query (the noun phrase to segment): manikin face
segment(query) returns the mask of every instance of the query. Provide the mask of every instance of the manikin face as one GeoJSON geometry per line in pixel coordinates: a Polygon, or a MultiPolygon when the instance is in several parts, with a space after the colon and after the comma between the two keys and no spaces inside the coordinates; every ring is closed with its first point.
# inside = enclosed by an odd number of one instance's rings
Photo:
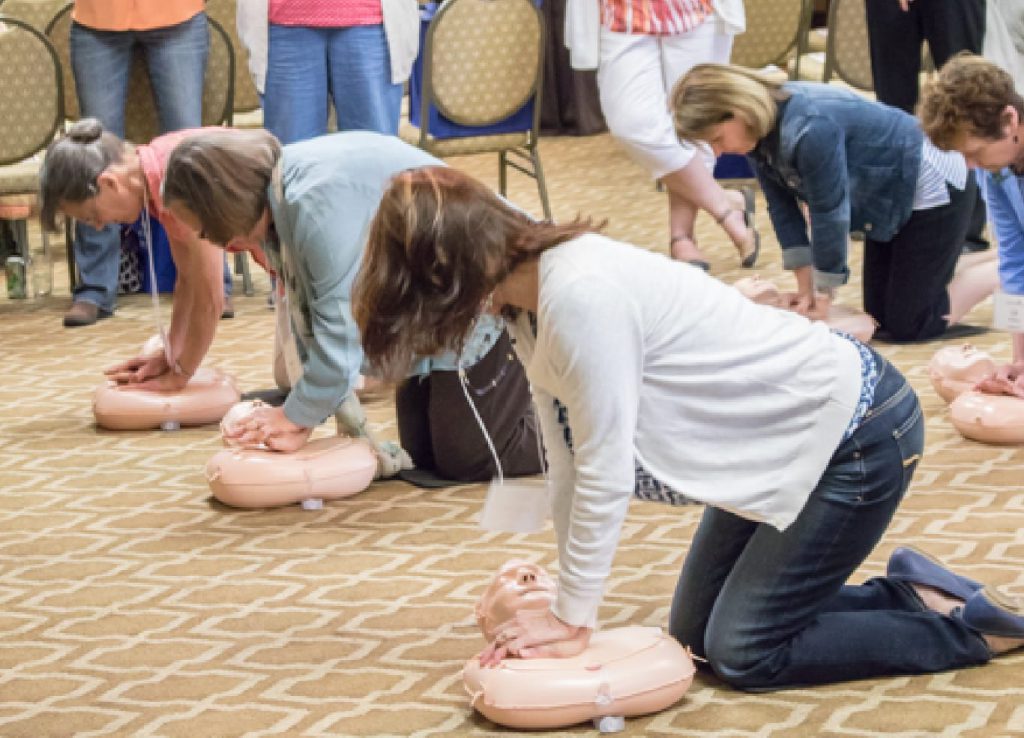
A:
{"type": "Polygon", "coordinates": [[[754,137],[745,121],[740,116],[735,112],[732,118],[708,129],[702,137],[710,145],[716,157],[725,154],[747,154],[756,147],[758,139],[754,137]]]}
{"type": "Polygon", "coordinates": [[[144,192],[139,188],[134,188],[125,173],[115,172],[108,168],[97,177],[97,194],[81,202],[61,202],[59,209],[67,215],[97,230],[114,223],[132,223],[138,219],[142,211],[144,192]]]}
{"type": "Polygon", "coordinates": [[[511,619],[519,610],[526,609],[546,610],[551,607],[556,595],[556,584],[541,566],[514,558],[503,565],[476,605],[476,619],[484,636],[489,642],[494,639],[500,626],[511,619]]]}
{"type": "Polygon", "coordinates": [[[956,147],[964,156],[969,167],[975,167],[993,171],[999,171],[1008,166],[1018,175],[1024,174],[1024,134],[1020,130],[1020,121],[1016,109],[1008,105],[1003,115],[1004,123],[1001,136],[997,138],[985,138],[970,134],[962,136],[956,147]]]}

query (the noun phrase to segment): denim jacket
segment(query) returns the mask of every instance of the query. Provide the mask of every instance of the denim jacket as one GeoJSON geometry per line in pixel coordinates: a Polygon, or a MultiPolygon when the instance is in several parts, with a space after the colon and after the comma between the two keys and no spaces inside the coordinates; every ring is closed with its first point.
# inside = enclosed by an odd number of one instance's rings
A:
{"type": "Polygon", "coordinates": [[[825,84],[793,82],[782,87],[791,97],[779,103],[777,124],[767,136],[760,140],[750,156],[768,204],[769,214],[783,251],[783,266],[789,270],[813,264],[815,285],[835,287],[848,280],[847,247],[850,231],[862,231],[874,241],[890,241],[911,216],[924,136],[915,118],[900,110],[867,100],[847,90],[825,84]],[[810,233],[799,203],[806,202],[810,215],[810,233]]]}

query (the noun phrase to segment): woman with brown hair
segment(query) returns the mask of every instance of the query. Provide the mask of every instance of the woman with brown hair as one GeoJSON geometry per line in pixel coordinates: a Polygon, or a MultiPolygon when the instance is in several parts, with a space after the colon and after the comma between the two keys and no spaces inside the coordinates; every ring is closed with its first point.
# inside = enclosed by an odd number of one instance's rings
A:
{"type": "Polygon", "coordinates": [[[909,484],[923,447],[923,419],[916,395],[898,371],[870,348],[798,315],[755,304],[698,269],[606,238],[584,220],[562,225],[532,222],[466,175],[450,169],[432,167],[398,174],[383,195],[354,291],[354,313],[370,363],[391,376],[401,376],[416,354],[459,349],[483,313],[504,314],[529,378],[549,462],[549,492],[559,554],[559,590],[550,610],[524,610],[502,625],[481,658],[486,667],[507,656],[573,655],[585,648],[593,629],[630,497],[640,477],[652,477],[664,491],[682,491],[707,506],[682,570],[670,616],[670,632],[735,687],[760,690],[889,674],[924,672],[982,663],[997,649],[1024,644],[1024,620],[970,594],[1017,625],[1018,641],[1002,641],[985,633],[977,602],[950,617],[966,587],[957,577],[944,598],[918,590],[943,584],[942,567],[929,568],[917,554],[901,556],[889,576],[851,587],[844,583],[877,544],[909,484]]]}
{"type": "MultiPolygon", "coordinates": [[[[299,363],[290,393],[281,408],[260,408],[240,430],[239,440],[265,443],[274,450],[289,451],[302,447],[316,425],[335,413],[340,432],[366,436],[369,432],[353,391],[364,358],[359,333],[351,314],[351,287],[365,248],[367,229],[390,177],[410,167],[439,164],[438,160],[396,138],[369,132],[344,132],[283,146],[267,131],[209,131],[185,140],[170,154],[164,188],[165,203],[184,223],[229,251],[243,249],[266,261],[283,282],[299,363]]],[[[540,470],[535,426],[522,369],[515,360],[500,322],[480,323],[461,355],[424,354],[402,378],[396,401],[401,442],[418,467],[454,481],[487,480],[496,472],[485,438],[480,435],[459,380],[463,371],[495,440],[503,471],[509,476],[535,473],[540,470]]],[[[409,462],[394,444],[376,444],[383,477],[398,474],[409,462]]]]}

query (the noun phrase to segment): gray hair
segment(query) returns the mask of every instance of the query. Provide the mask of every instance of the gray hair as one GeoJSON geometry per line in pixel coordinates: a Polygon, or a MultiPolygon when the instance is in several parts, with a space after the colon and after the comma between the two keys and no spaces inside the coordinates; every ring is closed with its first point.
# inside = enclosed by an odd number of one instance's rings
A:
{"type": "Polygon", "coordinates": [[[74,123],[65,136],[56,140],[49,145],[40,172],[40,218],[43,228],[53,231],[57,230],[56,216],[61,204],[65,202],[84,202],[98,193],[97,178],[109,165],[122,161],[125,145],[119,137],[105,129],[100,121],[94,118],[85,118],[74,123]]]}

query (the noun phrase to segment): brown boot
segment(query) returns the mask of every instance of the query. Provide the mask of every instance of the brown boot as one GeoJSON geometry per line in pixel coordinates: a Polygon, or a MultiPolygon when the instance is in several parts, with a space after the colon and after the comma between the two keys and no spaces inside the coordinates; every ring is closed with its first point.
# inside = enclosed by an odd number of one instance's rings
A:
{"type": "Polygon", "coordinates": [[[78,327],[91,325],[99,319],[109,317],[111,313],[99,309],[95,304],[84,301],[73,302],[72,307],[65,313],[62,324],[66,327],[78,327]]]}

